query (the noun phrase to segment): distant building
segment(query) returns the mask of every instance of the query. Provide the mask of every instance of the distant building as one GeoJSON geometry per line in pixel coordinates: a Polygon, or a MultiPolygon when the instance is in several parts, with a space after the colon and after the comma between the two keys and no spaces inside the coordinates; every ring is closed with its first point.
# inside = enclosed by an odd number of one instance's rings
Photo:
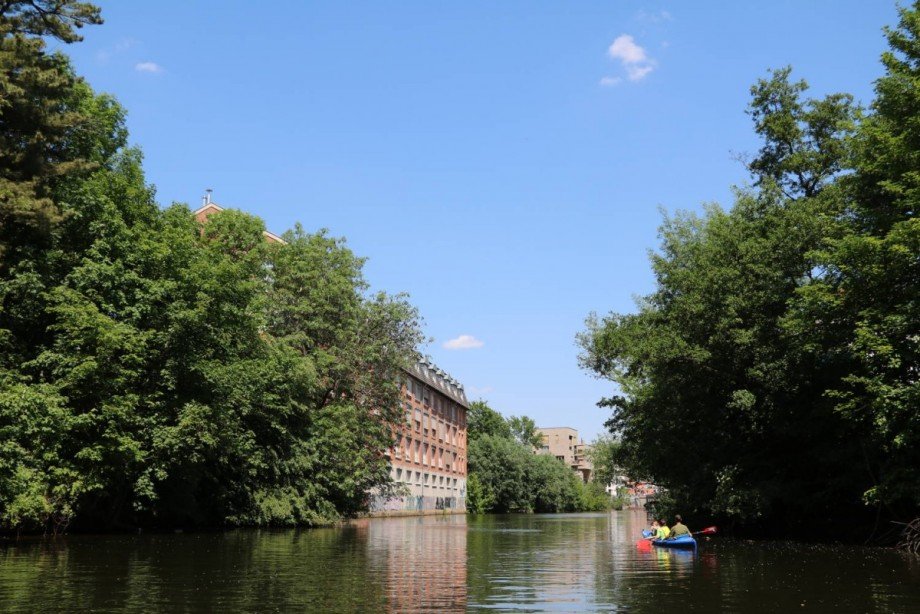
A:
{"type": "MultiPolygon", "coordinates": [[[[202,199],[202,206],[193,212],[194,217],[199,223],[204,224],[211,215],[221,212],[224,208],[211,201],[211,192],[209,189],[206,194],[202,199]]],[[[266,230],[262,233],[267,242],[285,244],[285,241],[281,237],[266,230]]]]}
{"type": "Polygon", "coordinates": [[[414,514],[435,511],[448,511],[461,513],[465,511],[467,465],[467,412],[469,405],[462,385],[428,361],[420,361],[407,371],[402,384],[402,404],[406,421],[396,430],[396,446],[387,452],[391,462],[391,477],[403,488],[402,496],[387,498],[377,495],[372,500],[371,513],[376,515],[397,514],[414,514]]]}
{"type": "Polygon", "coordinates": [[[549,427],[547,428],[538,428],[537,431],[540,435],[542,440],[541,446],[536,450],[536,454],[546,454],[551,455],[562,461],[574,471],[579,473],[584,482],[589,481],[593,473],[593,465],[587,456],[591,446],[585,443],[579,438],[577,429],[569,427],[549,427]]]}

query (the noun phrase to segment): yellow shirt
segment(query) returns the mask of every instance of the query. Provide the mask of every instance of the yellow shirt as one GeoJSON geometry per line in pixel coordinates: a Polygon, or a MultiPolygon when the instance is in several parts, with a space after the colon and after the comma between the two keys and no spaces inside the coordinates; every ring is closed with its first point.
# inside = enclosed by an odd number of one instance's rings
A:
{"type": "Polygon", "coordinates": [[[670,534],[670,529],[666,526],[660,526],[657,531],[656,537],[659,539],[666,539],[670,534]]]}

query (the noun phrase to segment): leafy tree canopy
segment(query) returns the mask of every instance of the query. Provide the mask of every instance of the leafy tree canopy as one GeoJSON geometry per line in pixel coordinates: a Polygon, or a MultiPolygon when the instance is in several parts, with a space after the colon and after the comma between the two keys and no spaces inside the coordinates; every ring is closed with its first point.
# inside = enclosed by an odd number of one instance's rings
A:
{"type": "Polygon", "coordinates": [[[619,393],[600,402],[613,411],[608,425],[621,443],[611,450],[614,462],[667,487],[685,513],[723,517],[767,529],[813,532],[816,525],[839,536],[877,518],[867,503],[894,518],[911,517],[920,511],[918,418],[920,313],[920,225],[916,220],[920,151],[920,3],[900,10],[900,25],[886,31],[891,50],[882,55],[886,73],[876,84],[876,98],[866,114],[844,93],[808,100],[806,83],[790,81],[790,68],[775,71],[752,87],[751,117],[764,145],[749,165],[756,188],[738,191],[731,210],[708,205],[702,215],[682,213],[665,219],[660,231],[661,249],[651,259],[658,287],[640,300],[636,313],[590,317],[580,338],[583,367],[616,383],[619,393]]]}

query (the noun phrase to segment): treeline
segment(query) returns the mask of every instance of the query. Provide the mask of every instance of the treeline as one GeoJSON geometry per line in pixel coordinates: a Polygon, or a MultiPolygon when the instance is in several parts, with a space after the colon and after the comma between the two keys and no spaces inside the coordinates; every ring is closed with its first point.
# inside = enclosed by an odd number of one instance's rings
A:
{"type": "Polygon", "coordinates": [[[200,226],[184,204],[160,209],[143,174],[140,151],[128,145],[124,111],[111,96],[96,94],[73,70],[66,56],[48,52],[44,39],[77,42],[79,27],[102,22],[97,8],[78,1],[3,2],[0,17],[0,504],[0,530],[116,529],[140,526],[316,524],[363,510],[370,490],[389,488],[388,465],[382,451],[391,445],[391,425],[400,419],[397,376],[420,342],[416,311],[399,296],[370,295],[361,272],[363,262],[336,239],[296,228],[283,235],[286,245],[266,243],[260,219],[229,209],[200,226]]]}
{"type": "Polygon", "coordinates": [[[468,451],[467,510],[474,514],[522,512],[547,513],[608,510],[614,503],[606,492],[604,484],[594,481],[585,482],[567,465],[553,456],[533,453],[542,443],[533,420],[526,416],[505,418],[482,401],[473,402],[468,413],[468,451]]]}
{"type": "Polygon", "coordinates": [[[776,70],[753,86],[749,114],[764,145],[748,163],[754,185],[739,190],[730,211],[709,205],[701,215],[682,213],[666,219],[660,229],[661,248],[651,259],[658,288],[639,302],[637,313],[591,317],[581,338],[583,366],[618,385],[619,393],[600,402],[613,410],[608,426],[619,439],[615,461],[635,475],[663,485],[685,516],[716,517],[764,532],[884,539],[892,534],[890,521],[917,517],[920,504],[920,222],[916,217],[920,196],[920,2],[911,8],[901,9],[899,26],[885,31],[891,49],[882,55],[885,74],[876,82],[875,98],[868,110],[860,109],[847,93],[809,99],[805,82],[791,80],[790,69],[776,70]]]}

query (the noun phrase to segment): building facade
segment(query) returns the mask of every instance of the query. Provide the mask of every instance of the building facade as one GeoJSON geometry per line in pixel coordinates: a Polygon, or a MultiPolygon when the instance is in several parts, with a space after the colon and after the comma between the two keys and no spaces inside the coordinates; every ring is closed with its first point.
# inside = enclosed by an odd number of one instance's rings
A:
{"type": "Polygon", "coordinates": [[[593,473],[593,465],[587,456],[591,446],[585,443],[579,438],[577,429],[569,427],[549,427],[536,429],[542,439],[542,445],[536,450],[536,454],[546,454],[551,455],[562,461],[574,471],[578,473],[584,482],[589,481],[593,473]]]}
{"type": "Polygon", "coordinates": [[[445,511],[461,513],[465,511],[467,466],[467,412],[469,405],[462,385],[427,360],[418,362],[406,372],[402,384],[401,400],[405,420],[396,430],[394,447],[387,452],[391,463],[391,477],[400,487],[400,495],[395,497],[373,496],[371,514],[408,514],[445,511]]]}

